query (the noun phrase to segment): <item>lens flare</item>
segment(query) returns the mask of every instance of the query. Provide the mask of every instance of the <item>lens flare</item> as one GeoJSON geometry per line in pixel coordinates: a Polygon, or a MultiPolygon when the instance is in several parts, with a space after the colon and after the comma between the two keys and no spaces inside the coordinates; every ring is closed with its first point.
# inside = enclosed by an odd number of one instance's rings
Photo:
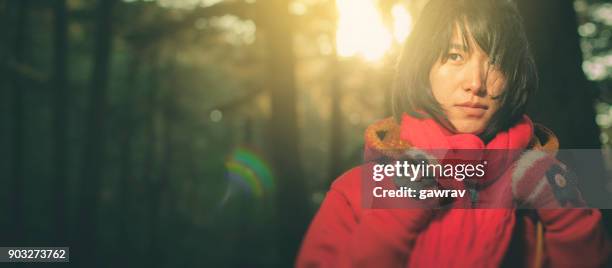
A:
{"type": "Polygon", "coordinates": [[[264,159],[253,150],[241,145],[233,151],[229,156],[225,164],[227,177],[231,183],[236,185],[245,192],[250,194],[255,197],[260,198],[265,196],[273,192],[275,188],[273,176],[268,164],[264,159]]]}

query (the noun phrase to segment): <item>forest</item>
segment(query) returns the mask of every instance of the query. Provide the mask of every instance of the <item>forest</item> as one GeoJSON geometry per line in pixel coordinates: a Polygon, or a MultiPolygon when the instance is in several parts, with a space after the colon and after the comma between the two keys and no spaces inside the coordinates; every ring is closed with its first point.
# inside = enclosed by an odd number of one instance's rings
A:
{"type": "MultiPolygon", "coordinates": [[[[2,177],[0,212],[0,246],[70,246],[70,263],[77,267],[291,267],[305,231],[334,178],[362,162],[364,129],[375,121],[391,116],[390,91],[396,60],[404,41],[426,0],[0,0],[0,19],[4,34],[0,46],[0,170],[2,177]]],[[[527,112],[534,120],[551,128],[562,142],[561,148],[610,148],[612,141],[612,3],[605,0],[517,0],[537,66],[540,83],[527,112]]],[[[604,175],[584,183],[585,191],[607,191],[602,196],[612,194],[612,181],[604,175]]],[[[603,155],[596,166],[608,175],[612,162],[603,155]]],[[[41,266],[34,263],[14,267],[41,266]]]]}

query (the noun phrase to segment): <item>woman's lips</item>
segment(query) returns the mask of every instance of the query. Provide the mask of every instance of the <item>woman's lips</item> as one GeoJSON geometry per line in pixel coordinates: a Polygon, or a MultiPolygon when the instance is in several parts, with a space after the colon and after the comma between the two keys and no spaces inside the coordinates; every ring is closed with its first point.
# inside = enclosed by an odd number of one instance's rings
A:
{"type": "Polygon", "coordinates": [[[486,112],[488,108],[487,106],[478,104],[458,104],[460,105],[456,105],[456,106],[461,112],[470,117],[482,117],[486,112]]]}

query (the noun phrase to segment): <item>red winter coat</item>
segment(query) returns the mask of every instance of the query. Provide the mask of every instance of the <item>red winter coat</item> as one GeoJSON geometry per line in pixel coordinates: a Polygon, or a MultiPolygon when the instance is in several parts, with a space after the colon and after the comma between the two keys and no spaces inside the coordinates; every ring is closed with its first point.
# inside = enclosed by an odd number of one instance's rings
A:
{"type": "MultiPolygon", "coordinates": [[[[407,215],[399,217],[388,209],[363,209],[361,201],[361,185],[362,167],[356,167],[346,172],[334,181],[304,238],[296,263],[296,267],[486,267],[604,267],[609,260],[611,247],[601,223],[601,212],[596,209],[559,209],[537,210],[489,209],[454,209],[428,224],[426,229],[417,231],[406,227],[405,217],[412,217],[410,210],[398,211],[407,215]],[[480,229],[476,235],[462,234],[461,229],[464,225],[477,225],[491,216],[498,217],[500,213],[507,216],[504,230],[513,230],[503,241],[490,242],[477,252],[470,250],[470,241],[486,237],[491,232],[500,230],[480,229]],[[451,248],[440,246],[458,239],[465,247],[451,248]],[[436,247],[427,244],[433,235],[439,239],[436,247]],[[423,233],[427,233],[428,241],[422,240],[423,233]]],[[[390,118],[370,126],[366,131],[366,151],[385,151],[409,147],[400,137],[400,127],[390,118]]],[[[558,141],[551,131],[537,125],[529,148],[558,149],[558,141]]]]}

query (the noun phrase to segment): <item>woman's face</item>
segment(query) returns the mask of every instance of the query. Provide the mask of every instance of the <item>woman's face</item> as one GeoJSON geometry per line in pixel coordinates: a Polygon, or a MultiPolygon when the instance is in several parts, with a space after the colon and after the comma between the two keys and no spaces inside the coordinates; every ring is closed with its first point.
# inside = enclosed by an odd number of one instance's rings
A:
{"type": "Polygon", "coordinates": [[[484,131],[492,117],[499,108],[499,101],[493,98],[501,94],[506,81],[504,74],[495,66],[491,64],[488,56],[477,44],[473,38],[467,38],[472,52],[463,46],[461,32],[457,29],[453,35],[450,51],[448,51],[447,61],[438,60],[430,70],[429,79],[433,95],[444,111],[448,120],[459,133],[469,133],[477,135],[484,131]]]}

